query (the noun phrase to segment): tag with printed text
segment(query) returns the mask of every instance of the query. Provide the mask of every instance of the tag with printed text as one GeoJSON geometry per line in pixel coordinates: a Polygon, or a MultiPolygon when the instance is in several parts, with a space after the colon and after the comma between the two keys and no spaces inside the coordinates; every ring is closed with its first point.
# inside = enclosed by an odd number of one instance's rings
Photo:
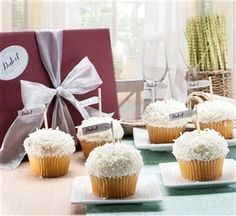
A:
{"type": "Polygon", "coordinates": [[[184,110],[186,111],[182,111],[174,113],[170,113],[169,116],[170,121],[176,120],[180,119],[187,118],[191,117],[196,114],[196,111],[194,110],[184,110]]]}
{"type": "Polygon", "coordinates": [[[154,82],[144,82],[144,90],[149,90],[153,88],[156,88],[156,83],[154,82]]]}
{"type": "Polygon", "coordinates": [[[42,113],[43,109],[39,107],[37,108],[35,108],[26,110],[22,110],[18,111],[18,115],[21,116],[25,116],[32,115],[40,113],[42,113]]]}
{"type": "Polygon", "coordinates": [[[100,123],[102,124],[98,124],[87,126],[88,127],[83,127],[82,130],[83,135],[85,135],[95,133],[105,131],[110,129],[111,127],[111,123],[100,123]]]}
{"type": "Polygon", "coordinates": [[[188,82],[188,89],[190,89],[201,88],[210,86],[210,81],[208,80],[197,80],[199,81],[188,82]]]}

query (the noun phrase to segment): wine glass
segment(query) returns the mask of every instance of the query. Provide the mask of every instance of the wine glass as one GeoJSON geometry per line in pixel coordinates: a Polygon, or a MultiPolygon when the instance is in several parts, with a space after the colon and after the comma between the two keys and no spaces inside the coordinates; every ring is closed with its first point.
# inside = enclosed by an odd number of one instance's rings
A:
{"type": "Polygon", "coordinates": [[[151,95],[152,101],[153,103],[156,99],[161,100],[159,99],[164,99],[166,94],[167,85],[161,82],[165,79],[168,71],[168,69],[167,52],[164,40],[162,37],[148,37],[150,38],[145,38],[143,42],[142,57],[142,72],[145,83],[146,90],[148,90],[144,96],[145,98],[145,96],[150,98],[150,93],[151,95]]]}

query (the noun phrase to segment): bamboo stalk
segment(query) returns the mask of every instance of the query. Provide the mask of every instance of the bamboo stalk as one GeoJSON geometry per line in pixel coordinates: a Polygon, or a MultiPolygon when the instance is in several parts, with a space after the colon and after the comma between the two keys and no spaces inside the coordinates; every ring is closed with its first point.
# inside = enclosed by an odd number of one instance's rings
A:
{"type": "Polygon", "coordinates": [[[226,35],[226,18],[222,16],[210,15],[204,16],[206,17],[188,19],[186,28],[188,48],[188,57],[189,67],[194,68],[199,68],[201,72],[207,70],[211,71],[216,70],[224,70],[228,69],[228,46],[226,35]]]}

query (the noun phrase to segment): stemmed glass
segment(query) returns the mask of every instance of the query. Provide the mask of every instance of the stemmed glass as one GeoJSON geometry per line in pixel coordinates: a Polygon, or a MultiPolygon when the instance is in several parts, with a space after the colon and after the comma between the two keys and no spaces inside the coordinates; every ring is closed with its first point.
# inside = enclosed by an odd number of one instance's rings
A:
{"type": "Polygon", "coordinates": [[[168,71],[168,67],[167,52],[165,44],[164,39],[160,37],[148,37],[150,38],[145,38],[143,42],[142,57],[142,73],[145,83],[146,97],[150,98],[150,94],[151,94],[152,102],[156,101],[156,99],[161,100],[159,99],[164,99],[165,97],[167,86],[166,84],[162,83],[166,76],[168,71]]]}

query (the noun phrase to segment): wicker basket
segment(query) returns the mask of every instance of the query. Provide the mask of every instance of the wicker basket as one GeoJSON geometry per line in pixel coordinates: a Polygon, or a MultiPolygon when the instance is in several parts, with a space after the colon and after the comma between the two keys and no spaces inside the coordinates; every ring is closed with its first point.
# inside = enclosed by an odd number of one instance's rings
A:
{"type": "MultiPolygon", "coordinates": [[[[191,71],[187,71],[186,76],[185,78],[187,82],[195,81],[200,80],[205,80],[211,77],[212,81],[213,93],[218,95],[228,97],[232,97],[232,74],[231,70],[221,71],[197,71],[189,70],[191,71]]],[[[199,91],[210,92],[209,87],[203,87],[205,88],[201,88],[188,90],[188,94],[189,94],[195,91],[199,91]]]]}

